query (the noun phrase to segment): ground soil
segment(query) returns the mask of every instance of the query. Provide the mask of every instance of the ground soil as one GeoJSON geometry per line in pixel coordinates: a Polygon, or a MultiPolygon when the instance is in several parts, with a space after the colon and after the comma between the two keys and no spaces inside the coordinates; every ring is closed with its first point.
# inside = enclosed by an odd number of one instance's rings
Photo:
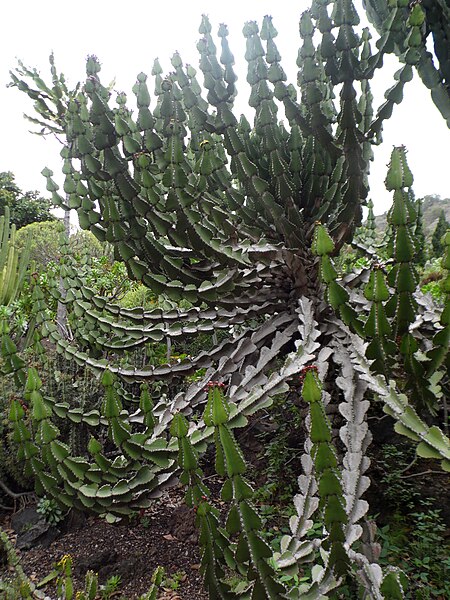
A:
{"type": "MultiPolygon", "coordinates": [[[[149,589],[153,572],[159,566],[163,566],[166,573],[166,583],[162,588],[158,598],[162,600],[206,600],[207,596],[203,589],[199,565],[200,560],[193,514],[184,504],[182,491],[178,488],[172,488],[149,509],[130,522],[112,525],[99,518],[89,517],[83,527],[78,530],[64,534],[46,548],[40,546],[19,553],[24,571],[36,583],[45,577],[64,554],[70,554],[73,562],[74,590],[82,589],[86,570],[91,569],[99,573],[99,582],[104,583],[111,575],[120,575],[120,585],[113,597],[134,600],[149,589]]],[[[55,586],[54,582],[43,588],[50,598],[55,598],[55,586]]],[[[6,519],[1,525],[15,539],[6,519]]]]}

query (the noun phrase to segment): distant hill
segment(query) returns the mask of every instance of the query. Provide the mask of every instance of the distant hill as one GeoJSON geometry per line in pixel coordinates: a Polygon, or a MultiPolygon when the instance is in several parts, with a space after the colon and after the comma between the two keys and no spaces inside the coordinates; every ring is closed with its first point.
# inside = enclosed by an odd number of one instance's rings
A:
{"type": "MultiPolygon", "coordinates": [[[[444,198],[444,199],[437,195],[428,195],[423,198],[422,204],[424,232],[427,238],[431,237],[435,229],[441,210],[443,210],[447,220],[450,224],[450,198],[444,198]]],[[[375,218],[376,229],[380,232],[385,231],[387,222],[387,213],[383,213],[382,215],[377,215],[375,218]]]]}

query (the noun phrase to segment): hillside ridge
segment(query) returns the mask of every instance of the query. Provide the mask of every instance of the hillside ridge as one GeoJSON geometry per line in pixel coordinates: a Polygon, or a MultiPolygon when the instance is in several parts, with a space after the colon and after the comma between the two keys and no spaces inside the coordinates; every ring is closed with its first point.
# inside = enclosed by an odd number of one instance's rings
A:
{"type": "MultiPolygon", "coordinates": [[[[450,198],[442,198],[438,195],[426,195],[422,200],[423,221],[424,233],[427,238],[431,238],[436,226],[441,210],[443,210],[447,221],[450,223],[450,198]]],[[[375,216],[375,223],[377,231],[385,231],[387,223],[387,212],[383,213],[383,214],[375,216]]]]}

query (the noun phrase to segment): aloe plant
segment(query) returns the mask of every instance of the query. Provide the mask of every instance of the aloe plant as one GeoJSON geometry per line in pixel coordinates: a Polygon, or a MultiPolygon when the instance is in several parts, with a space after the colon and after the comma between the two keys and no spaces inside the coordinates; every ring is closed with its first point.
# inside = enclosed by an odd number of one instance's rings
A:
{"type": "MultiPolygon", "coordinates": [[[[209,20],[203,16],[198,46],[204,94],[195,69],[174,54],[171,73],[165,76],[157,60],[153,65],[154,99],[152,103],[146,75],[140,72],[133,90],[138,110],[127,108],[127,96],[120,92],[112,106],[110,90],[101,83],[99,59],[88,57],[86,83],[72,94],[67,94],[58,121],[66,141],[62,151],[65,197],[61,196],[48,168],[43,171],[54,202],[77,211],[81,227],[113,245],[116,258],[126,264],[129,276],[173,301],[188,300],[192,308],[167,310],[124,309],[94,294],[67,256],[60,270],[67,293],[63,299],[55,281],[53,293],[71,309],[75,340],[65,340],[40,306],[42,292],[35,290],[42,330],[65,356],[101,374],[106,396],[102,405],[88,411],[42,396],[36,372],[30,370],[27,391],[35,424],[33,436],[24,426],[20,403],[13,403],[11,414],[19,447],[41,490],[66,506],[85,507],[112,520],[148,503],[172,479],[180,463],[183,481],[190,484],[190,503],[202,508],[197,457],[214,438],[218,449],[218,471],[230,480],[225,496],[234,504],[232,533],[241,521],[241,567],[254,577],[255,599],[280,593],[256,533],[258,519],[235,490],[246,488],[239,451],[233,440],[232,428],[245,426],[248,416],[271,404],[273,396],[287,391],[297,376],[304,375],[303,398],[311,413],[305,423],[307,437],[291,529],[276,560],[279,568],[294,568],[306,560],[315,560],[311,583],[289,591],[291,598],[320,598],[354,574],[372,598],[401,597],[403,583],[398,571],[382,572],[368,548],[356,549],[368,505],[362,497],[368,485],[369,397],[374,397],[396,421],[396,430],[416,443],[418,454],[437,459],[445,470],[450,470],[450,443],[438,427],[429,427],[417,412],[435,390],[448,384],[448,302],[443,313],[417,292],[414,268],[412,181],[404,148],[394,148],[385,184],[393,193],[389,273],[375,256],[372,268],[341,277],[334,259],[361,223],[372,149],[412,75],[414,53],[407,53],[382,106],[374,112],[369,84],[397,39],[397,25],[409,10],[409,28],[421,28],[420,6],[406,9],[402,0],[389,6],[391,24],[373,47],[368,31],[357,32],[358,16],[350,0],[315,0],[300,20],[298,89],[287,82],[275,40],[277,33],[270,17],[244,25],[253,123],[233,115],[236,78],[225,25],[219,27],[220,54],[215,45],[209,20]],[[130,353],[151,343],[209,334],[213,347],[173,364],[131,364],[130,353]],[[55,416],[86,427],[92,436],[84,454],[76,456],[62,439],[55,416]],[[324,411],[327,403],[336,402],[343,419],[339,434],[345,448],[341,466],[324,411]],[[176,390],[151,399],[147,385],[162,379],[178,382],[202,369],[202,379],[171,387],[176,390]],[[313,541],[305,536],[317,511],[325,513],[323,534],[313,541]],[[208,384],[219,381],[227,385],[228,409],[220,395],[212,408],[208,384]],[[188,417],[206,406],[206,415],[188,426],[179,413],[188,417]],[[129,384],[144,384],[138,398],[129,384]],[[218,342],[217,332],[228,334],[218,342]]],[[[202,525],[205,561],[202,566],[210,593],[226,598],[221,580],[228,533],[220,532],[213,512],[204,510],[202,525]]],[[[31,96],[52,91],[22,66],[13,82],[31,96]]]]}

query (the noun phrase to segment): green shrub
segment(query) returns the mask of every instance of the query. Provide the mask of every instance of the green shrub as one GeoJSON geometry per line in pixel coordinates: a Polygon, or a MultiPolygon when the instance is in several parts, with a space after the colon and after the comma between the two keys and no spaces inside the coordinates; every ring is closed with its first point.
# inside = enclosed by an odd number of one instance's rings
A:
{"type": "Polygon", "coordinates": [[[380,540],[382,544],[382,550],[380,560],[381,565],[390,565],[394,564],[402,569],[408,577],[410,582],[408,591],[404,598],[411,600],[420,600],[441,599],[450,597],[450,581],[448,577],[450,566],[450,545],[445,537],[446,527],[439,510],[434,510],[422,503],[423,511],[412,512],[406,517],[398,514],[385,526],[380,529],[380,540]]]}
{"type": "Polygon", "coordinates": [[[440,303],[443,303],[445,299],[444,280],[444,271],[442,267],[442,258],[434,258],[427,262],[421,274],[420,288],[423,293],[430,294],[434,300],[440,303]]]}
{"type": "Polygon", "coordinates": [[[150,309],[155,307],[157,302],[156,297],[148,288],[142,284],[133,283],[120,300],[120,305],[125,308],[132,308],[140,306],[146,309],[150,309]]]}
{"type": "Polygon", "coordinates": [[[40,270],[52,262],[59,262],[61,253],[60,246],[60,235],[63,230],[63,225],[61,221],[43,221],[45,222],[32,223],[18,230],[17,235],[17,245],[19,249],[24,246],[28,235],[31,237],[30,260],[36,262],[36,268],[40,270]]]}

